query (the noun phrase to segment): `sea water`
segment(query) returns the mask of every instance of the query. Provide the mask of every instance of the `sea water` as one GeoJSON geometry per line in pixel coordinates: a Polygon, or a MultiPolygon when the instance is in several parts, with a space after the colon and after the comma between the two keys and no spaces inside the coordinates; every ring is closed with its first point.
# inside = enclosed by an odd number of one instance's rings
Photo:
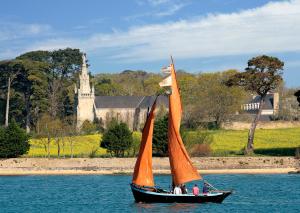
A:
{"type": "MultiPolygon", "coordinates": [[[[207,203],[205,204],[151,204],[135,203],[129,185],[131,181],[131,176],[121,175],[94,175],[90,176],[14,176],[0,177],[0,212],[104,212],[269,212],[300,212],[300,175],[207,175],[203,177],[219,189],[234,189],[234,193],[230,196],[226,198],[222,204],[207,203]]],[[[170,182],[170,176],[164,175],[154,177],[157,185],[168,189],[170,182]]],[[[188,184],[188,189],[191,190],[192,184],[188,184]]],[[[202,182],[197,182],[200,186],[202,182]]]]}

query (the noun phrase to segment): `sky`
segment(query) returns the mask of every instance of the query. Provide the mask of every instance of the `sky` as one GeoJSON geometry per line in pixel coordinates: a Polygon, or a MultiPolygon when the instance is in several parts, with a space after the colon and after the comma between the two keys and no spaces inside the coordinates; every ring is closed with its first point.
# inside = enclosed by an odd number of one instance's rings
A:
{"type": "Polygon", "coordinates": [[[51,50],[68,47],[77,48],[86,53],[90,64],[90,70],[93,74],[100,73],[114,73],[129,69],[134,70],[143,70],[151,72],[160,72],[161,67],[168,65],[170,61],[170,54],[174,57],[176,68],[185,70],[192,73],[221,71],[229,69],[237,69],[242,71],[247,65],[247,61],[253,57],[264,54],[274,56],[285,62],[284,79],[287,87],[300,87],[300,0],[272,1],[264,0],[167,0],[27,0],[10,0],[1,2],[0,13],[0,60],[13,58],[25,52],[37,50],[51,50]]]}

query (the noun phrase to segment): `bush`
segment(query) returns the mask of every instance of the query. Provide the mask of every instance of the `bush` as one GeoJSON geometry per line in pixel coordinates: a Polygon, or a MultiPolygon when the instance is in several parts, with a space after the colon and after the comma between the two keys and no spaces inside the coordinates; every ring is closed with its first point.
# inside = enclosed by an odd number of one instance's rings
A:
{"type": "Polygon", "coordinates": [[[30,147],[29,140],[29,135],[22,129],[14,122],[14,121],[10,123],[8,127],[4,128],[5,127],[0,127],[0,158],[9,158],[18,157],[28,152],[30,147]]]}
{"type": "Polygon", "coordinates": [[[131,148],[128,153],[128,155],[134,157],[138,154],[140,147],[141,142],[141,138],[142,136],[140,132],[133,132],[133,142],[131,148]]]}
{"type": "Polygon", "coordinates": [[[190,155],[194,157],[210,156],[212,151],[209,144],[195,144],[189,151],[190,155]]]}
{"type": "Polygon", "coordinates": [[[97,147],[93,147],[90,153],[89,154],[89,158],[95,158],[96,156],[96,152],[97,154],[98,148],[97,147]]]}
{"type": "Polygon", "coordinates": [[[193,156],[208,156],[210,155],[212,151],[210,147],[210,145],[213,141],[213,137],[209,132],[205,131],[193,131],[191,132],[183,132],[182,135],[183,141],[185,142],[185,146],[192,157],[193,156]]]}
{"type": "Polygon", "coordinates": [[[97,125],[93,123],[88,120],[85,120],[82,125],[81,128],[81,132],[84,134],[91,134],[96,132],[97,130],[97,125]]]}
{"type": "Polygon", "coordinates": [[[95,118],[94,122],[95,128],[95,130],[101,133],[105,132],[104,131],[104,127],[103,120],[100,118],[101,119],[95,118]]]}
{"type": "Polygon", "coordinates": [[[153,140],[153,154],[157,156],[166,156],[168,152],[168,115],[165,115],[165,116],[159,119],[154,123],[153,140]]]}
{"type": "Polygon", "coordinates": [[[129,149],[131,146],[133,142],[132,134],[128,127],[125,123],[119,123],[121,124],[116,123],[116,124],[110,126],[106,131],[103,136],[102,143],[100,140],[100,147],[105,148],[106,148],[108,152],[110,152],[112,156],[120,157],[124,157],[124,155],[125,151],[129,149]]]}
{"type": "Polygon", "coordinates": [[[187,149],[192,148],[194,145],[199,144],[210,144],[213,142],[213,138],[212,134],[211,134],[207,131],[188,131],[190,132],[185,131],[183,132],[182,133],[182,137],[184,142],[187,149]]]}

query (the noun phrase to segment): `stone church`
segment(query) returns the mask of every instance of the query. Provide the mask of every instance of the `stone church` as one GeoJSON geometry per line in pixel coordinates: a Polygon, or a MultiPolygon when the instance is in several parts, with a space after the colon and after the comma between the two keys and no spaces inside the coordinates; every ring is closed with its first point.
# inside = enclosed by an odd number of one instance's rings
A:
{"type": "MultiPolygon", "coordinates": [[[[80,128],[85,120],[92,122],[98,119],[102,124],[105,129],[109,123],[113,118],[119,121],[126,123],[131,130],[138,130],[142,128],[147,118],[147,114],[155,100],[155,96],[95,96],[94,86],[91,86],[88,69],[86,62],[86,57],[83,53],[82,60],[83,60],[81,72],[79,76],[79,89],[75,88],[75,92],[77,93],[77,127],[80,128]]],[[[278,113],[279,105],[279,98],[278,93],[269,93],[266,98],[266,102],[263,108],[262,113],[261,120],[269,121],[272,117],[278,113]]],[[[250,101],[246,104],[242,104],[242,110],[251,115],[257,112],[259,105],[259,97],[254,95],[250,101]]],[[[165,96],[159,96],[157,103],[158,107],[162,107],[168,110],[168,98],[165,96]]]]}
{"type": "MultiPolygon", "coordinates": [[[[147,117],[147,114],[155,100],[155,96],[95,96],[94,86],[91,86],[88,68],[86,62],[86,57],[83,53],[82,60],[83,60],[81,72],[79,76],[79,89],[75,88],[77,95],[77,127],[80,128],[84,121],[88,120],[88,121],[92,122],[97,118],[102,124],[105,129],[109,123],[113,118],[119,121],[126,123],[131,130],[137,130],[143,127],[147,117]]],[[[168,98],[165,96],[159,96],[157,103],[158,106],[164,107],[168,107],[168,98]]]]}

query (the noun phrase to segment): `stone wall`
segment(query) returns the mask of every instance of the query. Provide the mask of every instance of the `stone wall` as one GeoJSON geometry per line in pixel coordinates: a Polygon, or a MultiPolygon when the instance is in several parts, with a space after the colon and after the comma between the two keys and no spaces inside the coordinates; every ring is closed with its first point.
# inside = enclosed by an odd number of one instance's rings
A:
{"type": "MultiPolygon", "coordinates": [[[[130,129],[132,130],[134,126],[134,122],[135,114],[136,110],[133,108],[103,108],[99,109],[96,109],[96,117],[101,120],[102,120],[104,127],[105,129],[113,117],[114,118],[127,124],[130,129]]],[[[141,109],[138,119],[138,127],[145,123],[146,118],[147,114],[147,110],[143,109],[141,109]]]]}
{"type": "MultiPolygon", "coordinates": [[[[94,159],[86,158],[60,159],[32,158],[14,158],[12,159],[4,159],[0,160],[0,172],[9,169],[43,170],[47,169],[50,170],[76,169],[89,170],[109,170],[128,171],[132,172],[137,158],[92,158],[94,159]]],[[[194,157],[192,160],[197,169],[258,169],[281,168],[299,168],[300,164],[300,160],[293,157],[194,157]]],[[[170,168],[168,158],[153,158],[153,170],[169,170],[170,168]]]]}

